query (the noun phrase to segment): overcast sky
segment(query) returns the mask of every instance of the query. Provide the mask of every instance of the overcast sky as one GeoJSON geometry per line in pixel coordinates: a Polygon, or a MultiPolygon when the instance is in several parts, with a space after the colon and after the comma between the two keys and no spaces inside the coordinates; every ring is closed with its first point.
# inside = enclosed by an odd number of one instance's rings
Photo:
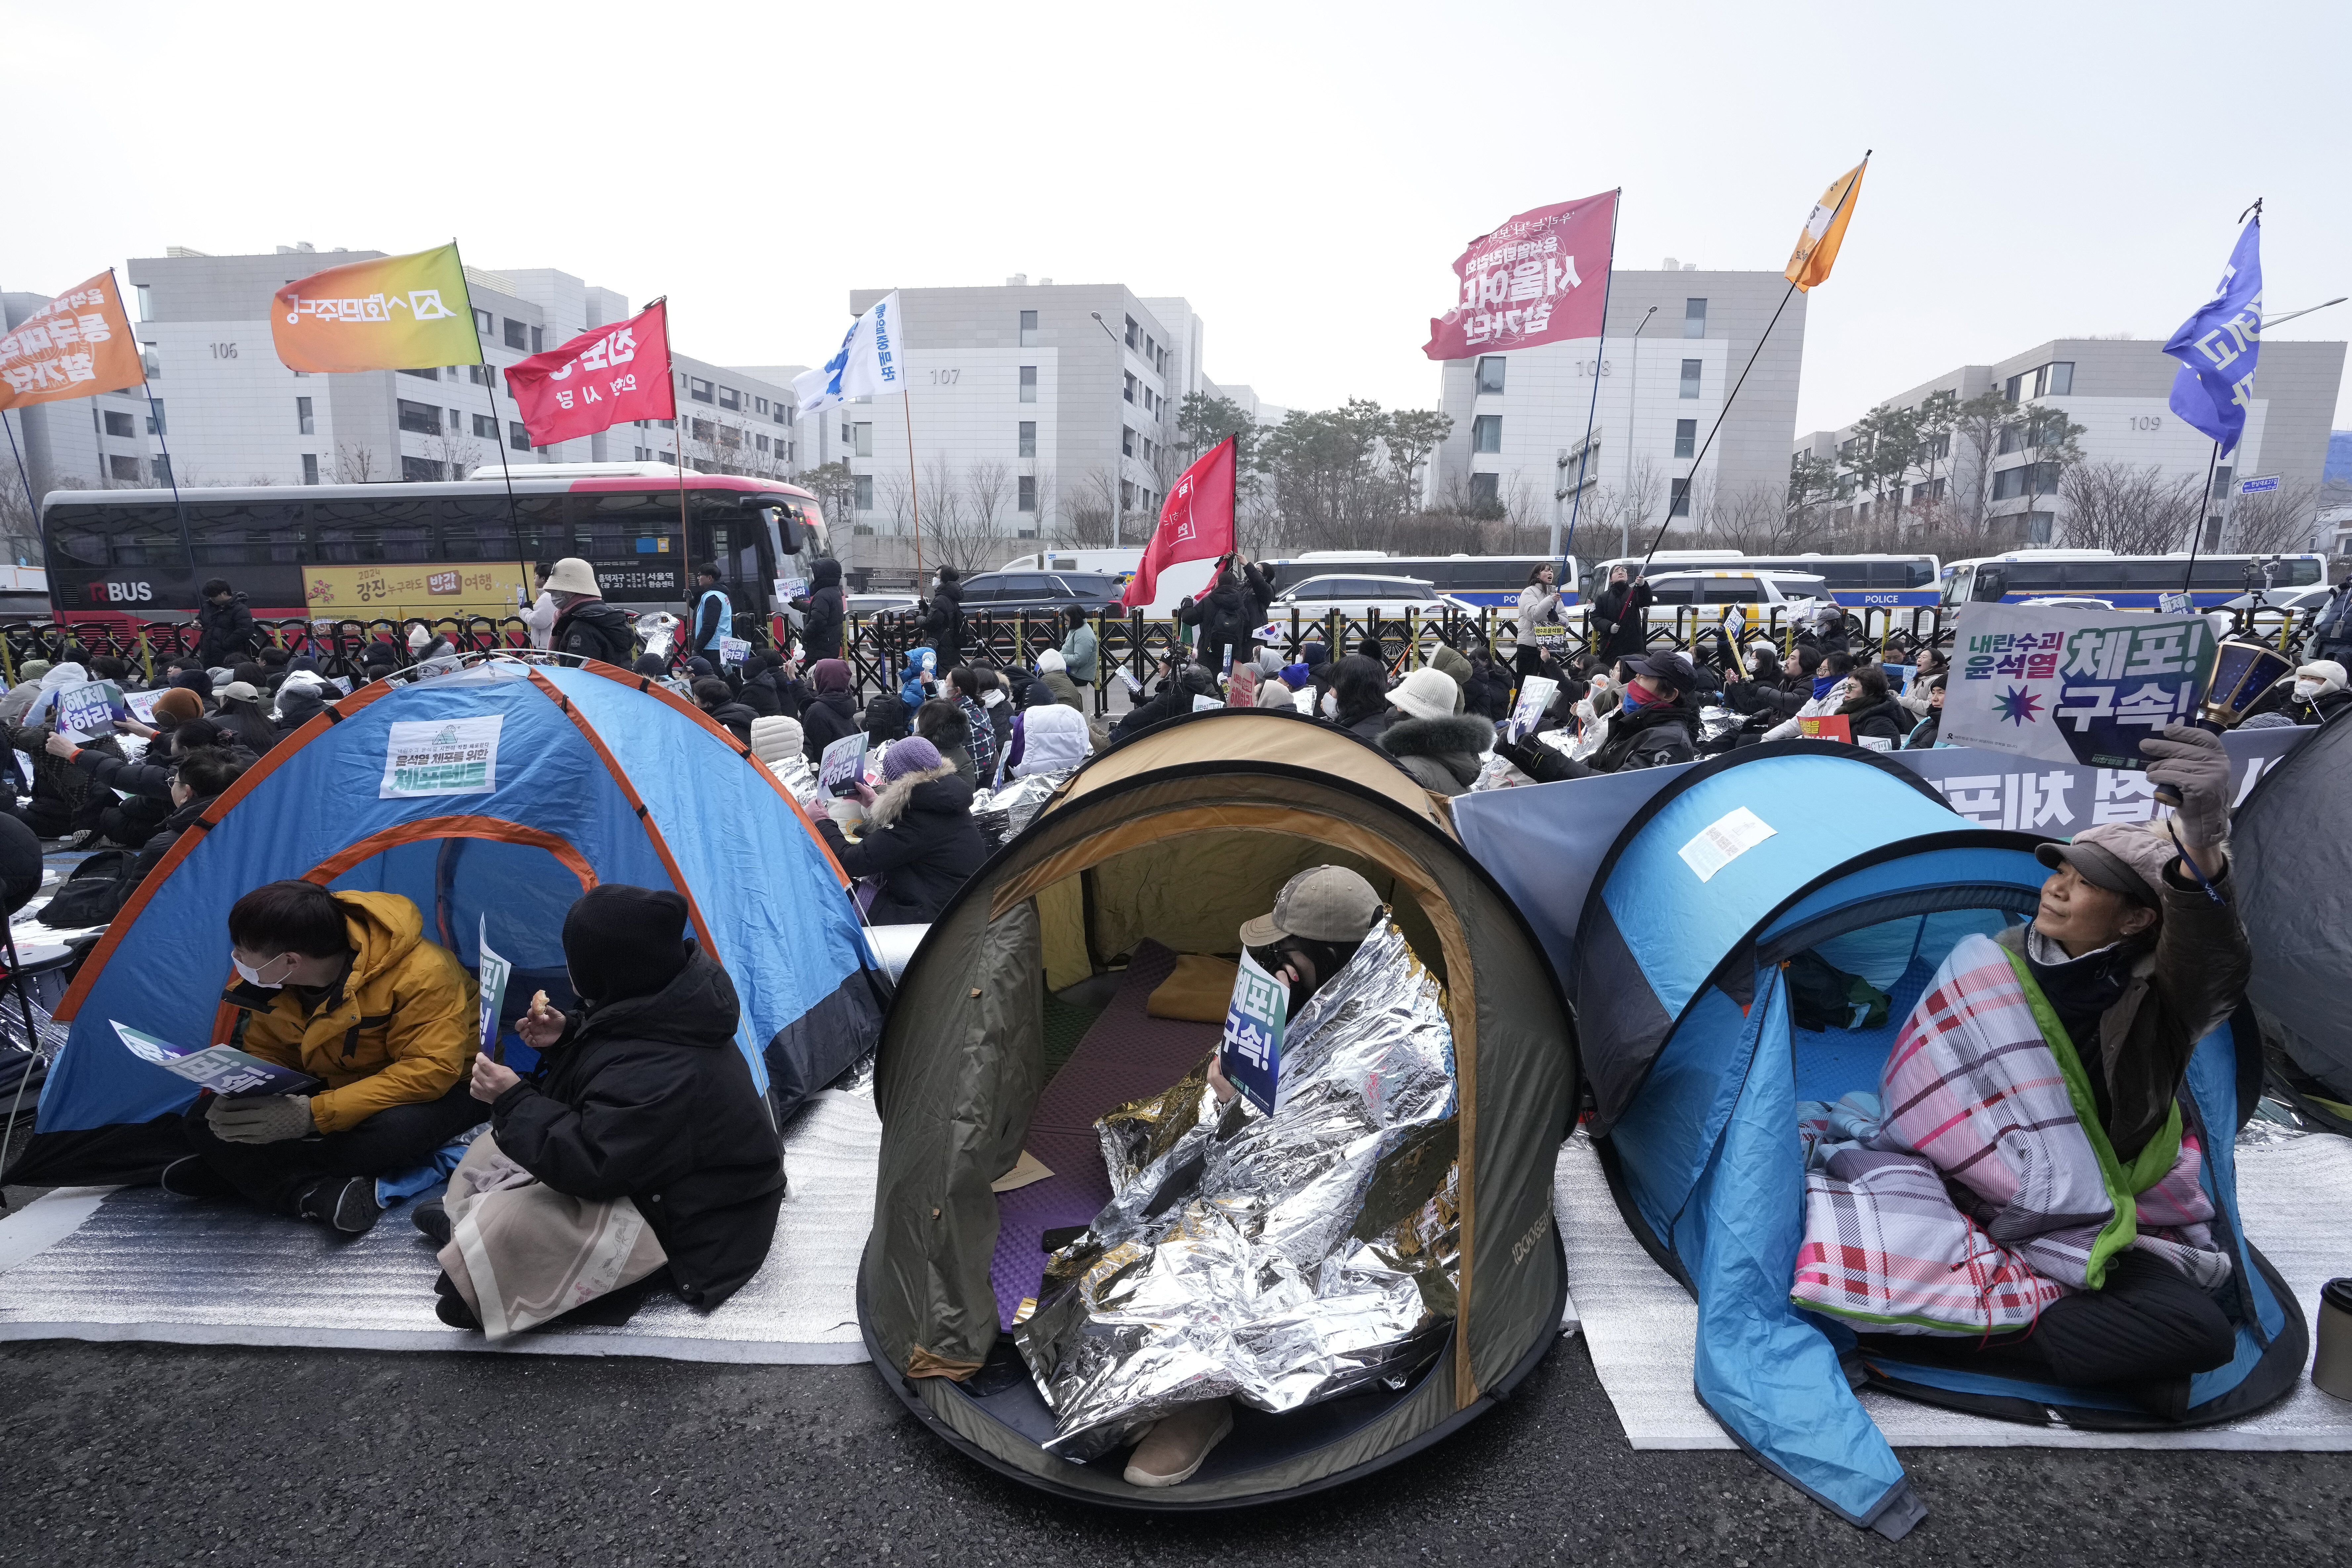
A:
{"type": "MultiPolygon", "coordinates": [[[[629,5],[409,6],[0,0],[13,201],[0,232],[0,287],[48,291],[170,244],[227,255],[296,242],[409,251],[457,237],[475,266],[555,266],[640,301],[667,292],[681,350],[728,364],[815,362],[839,340],[851,287],[993,284],[1014,273],[1186,296],[1206,320],[1206,371],[1288,406],[1433,403],[1436,371],[1419,350],[1463,243],[1517,211],[1621,184],[1622,263],[1780,269],[1814,196],[1868,147],[1876,152],[1835,277],[1812,295],[1797,431],[1831,426],[1954,364],[1995,361],[2053,336],[2126,332],[2161,340],[2212,287],[2246,204],[2265,196],[2266,306],[2273,316],[2352,289],[2352,6],[2342,0],[2234,4],[1718,5],[629,5]]],[[[2348,304],[2279,329],[2280,338],[2352,336],[2348,304]]]]}

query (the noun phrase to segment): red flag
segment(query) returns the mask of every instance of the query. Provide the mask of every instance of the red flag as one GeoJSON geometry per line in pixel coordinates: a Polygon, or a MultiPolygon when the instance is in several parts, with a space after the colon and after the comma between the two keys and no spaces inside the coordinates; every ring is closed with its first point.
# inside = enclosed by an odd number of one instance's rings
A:
{"type": "Polygon", "coordinates": [[[593,329],[551,350],[521,360],[503,372],[532,443],[541,446],[593,434],[625,421],[677,417],[664,300],[658,300],[623,322],[593,329]]]}
{"type": "Polygon", "coordinates": [[[1471,244],[1454,264],[1459,287],[1453,309],[1431,321],[1431,337],[1423,350],[1429,359],[1447,360],[1560,340],[1601,337],[1608,271],[1611,264],[1616,192],[1524,212],[1471,244]]]}
{"type": "Polygon", "coordinates": [[[1125,589],[1122,603],[1130,609],[1150,605],[1155,596],[1159,572],[1177,562],[1223,556],[1234,552],[1236,476],[1236,437],[1228,436],[1186,469],[1165,498],[1159,522],[1137,571],[1125,589]]]}

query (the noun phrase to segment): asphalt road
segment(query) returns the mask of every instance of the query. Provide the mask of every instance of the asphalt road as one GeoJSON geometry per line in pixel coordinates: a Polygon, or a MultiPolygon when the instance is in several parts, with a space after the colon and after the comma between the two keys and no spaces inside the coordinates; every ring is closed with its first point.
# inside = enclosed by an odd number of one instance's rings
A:
{"type": "Polygon", "coordinates": [[[1339,1492],[1241,1516],[1147,1521],[1054,1502],[961,1459],[908,1416],[869,1367],[737,1368],[627,1359],[227,1350],[63,1343],[0,1345],[0,1564],[212,1563],[373,1564],[947,1563],[1024,1568],[1051,1563],[1499,1564],[1544,1562],[1948,1564],[2342,1563],[2352,1506],[2352,1462],[2344,1456],[1941,1449],[1905,1455],[1932,1514],[1900,1544],[1853,1530],[1735,1453],[1640,1453],[1628,1450],[1580,1340],[1561,1343],[1512,1400],[1446,1445],[1339,1492]]]}

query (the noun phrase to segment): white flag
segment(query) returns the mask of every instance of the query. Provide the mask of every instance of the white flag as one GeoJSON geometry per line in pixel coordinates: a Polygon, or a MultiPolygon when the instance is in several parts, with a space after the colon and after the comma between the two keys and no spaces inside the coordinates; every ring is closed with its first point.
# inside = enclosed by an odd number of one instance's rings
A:
{"type": "Polygon", "coordinates": [[[905,387],[898,293],[894,290],[856,319],[846,333],[838,351],[824,367],[793,378],[801,413],[814,413],[850,398],[898,392],[905,387]]]}

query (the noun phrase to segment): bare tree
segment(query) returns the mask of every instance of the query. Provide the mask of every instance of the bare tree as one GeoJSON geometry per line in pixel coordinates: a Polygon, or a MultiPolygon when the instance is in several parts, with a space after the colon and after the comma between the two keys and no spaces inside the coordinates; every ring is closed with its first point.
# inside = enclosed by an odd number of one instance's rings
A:
{"type": "Polygon", "coordinates": [[[373,447],[359,443],[347,442],[338,444],[335,458],[335,477],[339,484],[365,484],[374,481],[383,461],[373,447]]]}
{"type": "Polygon", "coordinates": [[[2067,507],[2063,542],[2070,547],[2104,549],[2126,555],[2159,554],[2184,548],[2203,510],[2203,484],[2200,475],[2166,476],[2160,465],[2137,466],[2117,462],[2076,463],[2061,475],[2059,495],[2067,507]]]}
{"type": "Polygon", "coordinates": [[[1002,466],[996,472],[997,489],[988,512],[971,493],[967,476],[956,476],[943,457],[934,457],[924,468],[919,485],[922,507],[921,531],[927,566],[951,567],[963,575],[988,569],[1001,552],[1003,540],[995,518],[1003,503],[1002,466]]]}
{"type": "Polygon", "coordinates": [[[1107,469],[1089,469],[1079,477],[1073,493],[1064,500],[1053,536],[1055,544],[1066,549],[1104,549],[1110,545],[1114,492],[1112,476],[1107,469]]]}
{"type": "Polygon", "coordinates": [[[2232,549],[2251,553],[2273,553],[2313,549],[2318,507],[2318,487],[2305,480],[2265,494],[2238,497],[2230,507],[2227,535],[2232,549]]]}
{"type": "Polygon", "coordinates": [[[483,460],[481,449],[474,441],[451,434],[446,434],[435,437],[428,444],[428,452],[432,458],[442,465],[443,472],[450,480],[460,480],[468,477],[483,460]]]}
{"type": "Polygon", "coordinates": [[[1003,463],[973,462],[967,469],[962,480],[965,500],[977,535],[1000,539],[1009,531],[1004,521],[1013,499],[1013,481],[1010,467],[1003,463]]]}

